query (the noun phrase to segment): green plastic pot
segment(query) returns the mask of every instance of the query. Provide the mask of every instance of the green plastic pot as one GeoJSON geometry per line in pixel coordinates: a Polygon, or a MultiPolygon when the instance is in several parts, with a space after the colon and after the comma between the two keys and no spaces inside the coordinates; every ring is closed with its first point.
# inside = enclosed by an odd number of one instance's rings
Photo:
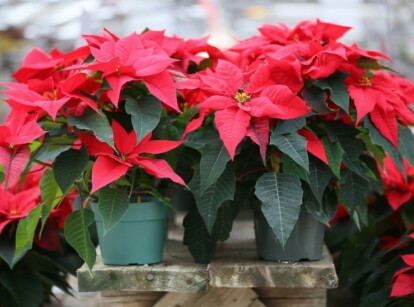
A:
{"type": "Polygon", "coordinates": [[[301,209],[298,220],[284,248],[282,246],[277,239],[263,214],[261,210],[254,210],[254,219],[256,244],[258,255],[261,259],[272,261],[287,261],[292,262],[309,260],[307,261],[313,261],[321,259],[324,241],[324,236],[325,226],[313,218],[305,209],[301,209]]]}
{"type": "Polygon", "coordinates": [[[111,229],[104,237],[103,232],[103,222],[99,212],[97,203],[92,205],[95,217],[102,260],[104,264],[115,265],[134,265],[153,264],[161,262],[163,257],[163,249],[166,236],[166,228],[168,212],[167,207],[162,203],[156,200],[139,203],[131,203],[126,212],[118,224],[111,229]]]}

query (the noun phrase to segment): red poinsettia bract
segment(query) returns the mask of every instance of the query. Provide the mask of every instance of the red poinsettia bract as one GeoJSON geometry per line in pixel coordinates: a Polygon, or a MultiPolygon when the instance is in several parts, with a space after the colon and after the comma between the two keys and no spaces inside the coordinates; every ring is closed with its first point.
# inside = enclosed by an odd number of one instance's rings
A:
{"type": "Polygon", "coordinates": [[[388,202],[393,209],[397,210],[403,205],[414,197],[414,168],[410,165],[406,159],[403,160],[407,176],[406,178],[403,173],[398,168],[395,163],[388,154],[384,159],[384,170],[379,166],[378,168],[380,172],[383,182],[385,190],[385,194],[388,202]]]}
{"type": "Polygon", "coordinates": [[[221,60],[215,69],[199,75],[200,81],[198,87],[207,94],[206,99],[199,104],[200,116],[188,125],[186,133],[189,133],[200,126],[204,117],[214,111],[214,120],[221,139],[233,160],[236,148],[245,136],[249,137],[260,146],[260,150],[263,161],[269,138],[269,119],[290,119],[302,116],[308,113],[310,109],[302,99],[285,84],[276,84],[265,86],[260,82],[256,82],[255,78],[262,78],[262,76],[250,75],[250,81],[246,81],[242,69],[227,61],[221,60]]]}
{"type": "Polygon", "coordinates": [[[184,181],[176,174],[165,160],[153,158],[148,156],[167,152],[181,145],[183,141],[157,140],[151,140],[151,132],[137,145],[137,137],[135,131],[128,132],[117,122],[113,120],[112,125],[114,139],[115,149],[105,143],[98,140],[93,136],[85,134],[79,133],[79,136],[82,142],[86,147],[90,155],[97,157],[92,170],[92,185],[91,194],[126,174],[128,170],[134,167],[141,167],[149,174],[159,178],[168,178],[177,183],[185,185],[184,181]]]}

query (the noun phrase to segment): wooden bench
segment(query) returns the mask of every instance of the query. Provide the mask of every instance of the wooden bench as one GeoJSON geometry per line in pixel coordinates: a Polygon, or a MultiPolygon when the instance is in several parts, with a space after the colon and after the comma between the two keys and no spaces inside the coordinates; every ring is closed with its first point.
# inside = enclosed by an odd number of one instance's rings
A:
{"type": "Polygon", "coordinates": [[[154,265],[134,266],[110,266],[102,264],[99,255],[91,276],[84,265],[77,271],[79,292],[101,292],[101,306],[113,307],[122,306],[156,306],[160,307],[173,306],[177,307],[194,306],[238,306],[244,306],[317,307],[326,306],[327,289],[337,288],[338,280],[330,254],[325,247],[321,261],[286,263],[263,261],[257,258],[256,249],[253,238],[253,227],[251,221],[238,221],[234,225],[231,239],[219,245],[213,261],[207,265],[195,264],[186,246],[182,245],[182,230],[179,226],[169,230],[169,237],[166,243],[163,263],[154,265]]]}

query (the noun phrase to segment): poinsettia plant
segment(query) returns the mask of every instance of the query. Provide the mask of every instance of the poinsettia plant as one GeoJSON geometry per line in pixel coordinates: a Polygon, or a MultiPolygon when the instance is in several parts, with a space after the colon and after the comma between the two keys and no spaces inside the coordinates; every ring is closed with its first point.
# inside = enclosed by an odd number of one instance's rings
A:
{"type": "Polygon", "coordinates": [[[188,145],[200,153],[199,160],[194,166],[194,176],[189,186],[195,197],[197,209],[190,212],[183,222],[187,229],[184,239],[197,261],[208,262],[214,254],[216,242],[228,238],[232,221],[242,202],[257,203],[279,242],[285,245],[297,221],[301,207],[306,209],[315,219],[327,225],[336,211],[338,201],[342,202],[346,210],[357,225],[366,222],[367,208],[365,198],[370,190],[379,188],[381,177],[377,169],[377,161],[382,166],[386,154],[394,161],[401,172],[406,173],[403,158],[413,154],[409,146],[414,139],[408,126],[414,122],[414,116],[410,104],[414,102],[414,84],[386,66],[390,59],[385,53],[362,49],[357,44],[347,45],[337,40],[351,28],[318,21],[303,21],[292,29],[281,24],[261,26],[258,35],[243,40],[224,52],[215,65],[207,69],[188,76],[178,85],[187,104],[198,110],[183,132],[188,145]]]}
{"type": "Polygon", "coordinates": [[[403,306],[411,306],[413,301],[414,285],[413,263],[414,247],[414,213],[413,209],[414,201],[413,193],[414,189],[413,181],[414,169],[412,165],[414,155],[410,154],[410,159],[403,159],[405,173],[400,170],[390,156],[386,155],[383,166],[378,164],[378,170],[381,175],[380,189],[370,191],[366,199],[368,210],[366,217],[367,222],[358,229],[341,206],[331,224],[331,228],[327,235],[327,242],[328,246],[336,256],[339,275],[342,284],[350,289],[360,301],[360,306],[390,306],[394,305],[403,306]]]}
{"type": "Polygon", "coordinates": [[[151,195],[170,205],[165,193],[167,181],[186,186],[185,181],[173,170],[183,141],[181,137],[190,110],[183,107],[183,103],[177,95],[177,79],[192,71],[214,62],[220,51],[208,45],[205,38],[192,40],[166,36],[163,31],[146,31],[140,34],[134,33],[122,38],[105,29],[102,35],[84,35],[86,45],[65,53],[53,49],[50,53],[35,49],[28,53],[21,66],[14,74],[15,82],[1,83],[6,89],[2,91],[11,110],[4,124],[0,126],[0,163],[3,175],[0,196],[1,204],[0,217],[0,234],[5,225],[12,220],[18,221],[14,260],[18,259],[32,247],[33,240],[38,240],[38,234],[34,232],[39,223],[44,227],[53,216],[54,210],[62,207],[69,196],[76,198],[78,205],[74,211],[65,218],[64,232],[67,242],[72,245],[91,270],[96,258],[95,248],[91,241],[88,227],[93,223],[94,215],[87,205],[91,202],[97,202],[106,233],[117,224],[131,202],[140,202],[142,196],[151,195]],[[17,195],[8,191],[16,185],[22,189],[30,179],[28,175],[33,167],[42,167],[40,197],[35,198],[29,187],[17,195]]]}

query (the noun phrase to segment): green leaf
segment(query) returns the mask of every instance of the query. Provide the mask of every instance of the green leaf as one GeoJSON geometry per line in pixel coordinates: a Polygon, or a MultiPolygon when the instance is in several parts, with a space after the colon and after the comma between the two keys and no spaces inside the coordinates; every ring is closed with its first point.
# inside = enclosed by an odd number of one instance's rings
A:
{"type": "Polygon", "coordinates": [[[386,66],[384,66],[378,63],[378,61],[374,59],[366,57],[360,57],[359,59],[358,57],[357,63],[358,67],[371,70],[371,69],[376,70],[388,70],[397,73],[396,71],[386,66]]]}
{"type": "Polygon", "coordinates": [[[231,158],[227,150],[222,142],[216,142],[205,145],[198,149],[201,154],[200,165],[200,176],[201,180],[200,193],[205,192],[207,188],[217,181],[218,177],[224,172],[227,163],[231,158]]]}
{"type": "Polygon", "coordinates": [[[79,117],[69,114],[68,119],[68,124],[75,127],[79,129],[83,129],[93,131],[97,139],[108,144],[114,148],[113,134],[112,129],[108,120],[105,114],[99,114],[89,108],[79,117]]]}
{"type": "Polygon", "coordinates": [[[53,168],[54,176],[63,194],[67,193],[74,183],[75,181],[79,179],[86,167],[88,163],[89,156],[85,148],[83,147],[79,150],[71,149],[60,154],[56,159],[54,163],[53,168]]]}
{"type": "Polygon", "coordinates": [[[329,139],[333,142],[338,141],[344,151],[343,158],[343,162],[346,167],[352,171],[356,173],[362,177],[365,177],[366,172],[361,165],[360,160],[360,155],[362,155],[364,151],[364,147],[362,142],[357,137],[359,131],[352,127],[343,123],[337,122],[328,122],[326,129],[329,139]]]}
{"type": "MultiPolygon", "coordinates": [[[[15,283],[12,278],[11,274],[5,270],[0,270],[0,285],[4,287],[14,300],[16,304],[18,307],[22,306],[21,297],[19,293],[15,283]]],[[[5,303],[2,301],[3,297],[0,297],[0,304],[5,303]]],[[[6,306],[8,305],[3,305],[6,306]]]]}
{"type": "Polygon", "coordinates": [[[318,113],[324,114],[325,113],[329,113],[330,111],[326,103],[327,96],[326,92],[317,87],[304,87],[301,93],[301,95],[307,104],[308,105],[314,110],[318,113]]]}
{"type": "Polygon", "coordinates": [[[307,171],[309,172],[309,164],[308,153],[306,149],[306,141],[303,137],[296,133],[291,133],[282,135],[272,134],[270,137],[270,144],[277,146],[279,150],[287,155],[307,171]]]}
{"type": "Polygon", "coordinates": [[[3,232],[0,236],[0,260],[3,259],[5,263],[9,266],[10,269],[13,269],[14,265],[25,255],[25,252],[21,254],[20,258],[14,257],[15,251],[15,238],[10,238],[8,234],[5,233],[7,232],[3,232]]]}
{"type": "Polygon", "coordinates": [[[33,240],[36,228],[38,224],[40,217],[42,206],[37,206],[31,210],[27,217],[20,220],[16,232],[16,249],[14,257],[14,261],[20,258],[22,254],[32,248],[33,240]]]}
{"type": "Polygon", "coordinates": [[[338,106],[347,113],[349,113],[349,106],[350,98],[347,92],[347,87],[344,81],[348,76],[349,74],[339,71],[327,78],[326,79],[318,80],[315,83],[316,86],[324,90],[330,90],[330,99],[338,106]]]}
{"type": "Polygon", "coordinates": [[[20,271],[14,274],[15,283],[18,289],[22,303],[22,307],[26,307],[41,306],[44,298],[44,289],[43,285],[41,281],[35,273],[30,271],[20,271]]]}
{"type": "Polygon", "coordinates": [[[384,193],[384,184],[378,168],[377,162],[373,157],[365,155],[362,155],[360,158],[361,162],[365,167],[368,171],[367,173],[367,177],[370,182],[370,187],[374,189],[377,193],[382,194],[384,193]]]}
{"type": "Polygon", "coordinates": [[[356,207],[362,204],[364,204],[365,200],[365,195],[369,190],[369,182],[355,173],[344,168],[341,173],[341,185],[340,196],[342,200],[344,205],[351,214],[352,215],[356,207]]]}
{"type": "Polygon", "coordinates": [[[300,180],[298,178],[291,175],[279,173],[264,173],[257,181],[255,194],[262,202],[261,210],[273,231],[276,237],[284,247],[298,219],[301,205],[303,192],[302,192],[300,180]]]}
{"type": "Polygon", "coordinates": [[[230,235],[230,233],[232,229],[233,213],[232,206],[232,202],[228,201],[227,201],[222,204],[218,210],[217,215],[216,221],[213,228],[212,235],[212,236],[215,240],[224,241],[228,239],[230,235]]]}
{"type": "Polygon", "coordinates": [[[104,236],[116,225],[117,225],[122,217],[125,213],[129,205],[129,199],[127,194],[125,191],[114,189],[108,186],[106,186],[100,190],[98,195],[99,199],[98,204],[99,212],[101,216],[103,221],[104,231],[104,236]]]}
{"type": "Polygon", "coordinates": [[[40,181],[40,188],[42,203],[49,204],[52,210],[61,200],[63,195],[61,190],[58,184],[55,179],[53,172],[53,170],[47,170],[42,176],[41,180],[40,181]]]}
{"type": "Polygon", "coordinates": [[[137,136],[137,141],[139,142],[149,133],[155,129],[160,120],[161,114],[162,109],[160,101],[156,98],[152,96],[144,96],[137,100],[127,96],[125,107],[127,113],[131,115],[132,124],[137,136]]]}
{"type": "Polygon", "coordinates": [[[42,146],[36,154],[36,160],[38,160],[42,162],[54,161],[57,156],[61,153],[71,148],[71,145],[50,145],[48,146],[42,146]]]}
{"type": "Polygon", "coordinates": [[[189,184],[190,189],[194,196],[196,201],[196,205],[199,212],[203,219],[209,234],[212,234],[213,227],[215,223],[217,215],[217,212],[222,203],[227,200],[233,200],[235,189],[235,177],[233,164],[228,164],[224,172],[220,176],[205,192],[201,192],[201,186],[200,171],[197,167],[192,180],[189,184]]]}
{"type": "Polygon", "coordinates": [[[215,252],[216,248],[216,240],[212,238],[209,234],[201,216],[196,208],[194,208],[188,212],[183,221],[184,231],[184,244],[188,246],[189,250],[193,257],[196,263],[206,264],[209,263],[215,252]]]}
{"type": "Polygon", "coordinates": [[[388,140],[384,137],[382,135],[378,130],[372,123],[369,117],[365,117],[364,122],[364,126],[368,129],[373,143],[380,146],[384,149],[386,153],[388,153],[399,169],[404,172],[405,170],[402,158],[400,154],[393,144],[388,140]]]}
{"type": "Polygon", "coordinates": [[[338,141],[334,142],[329,141],[326,137],[322,137],[322,141],[329,164],[330,167],[335,176],[340,177],[340,169],[343,155],[345,152],[338,141]]]}
{"type": "Polygon", "coordinates": [[[382,307],[386,306],[388,299],[389,301],[390,295],[390,291],[387,289],[382,289],[380,290],[375,292],[371,292],[363,297],[359,306],[362,307],[370,307],[374,306],[378,307],[382,307]]]}
{"type": "Polygon", "coordinates": [[[276,134],[280,135],[281,134],[292,133],[297,131],[302,128],[306,125],[306,117],[299,117],[294,119],[286,120],[278,120],[277,124],[272,134],[276,134]]]}
{"type": "Polygon", "coordinates": [[[79,255],[86,263],[90,273],[94,264],[96,260],[96,253],[95,248],[91,240],[90,235],[88,228],[94,221],[94,216],[93,212],[88,209],[79,209],[68,216],[65,223],[64,228],[64,233],[67,241],[76,251],[79,255]]]}
{"type": "Polygon", "coordinates": [[[329,225],[330,220],[328,216],[325,212],[323,208],[322,204],[319,203],[313,194],[308,184],[302,184],[303,192],[303,203],[307,212],[313,216],[316,220],[324,224],[329,225]]]}
{"type": "Polygon", "coordinates": [[[288,156],[289,155],[282,154],[281,157],[281,161],[283,168],[283,173],[290,174],[297,177],[307,182],[309,182],[309,172],[299,165],[288,156]]]}
{"type": "Polygon", "coordinates": [[[399,138],[399,151],[401,155],[405,157],[412,167],[414,167],[414,136],[410,128],[406,127],[400,131],[399,138]]]}
{"type": "Polygon", "coordinates": [[[333,176],[333,174],[328,166],[324,163],[318,159],[310,156],[310,170],[309,179],[311,190],[317,201],[322,205],[323,194],[330,181],[333,176]]]}

